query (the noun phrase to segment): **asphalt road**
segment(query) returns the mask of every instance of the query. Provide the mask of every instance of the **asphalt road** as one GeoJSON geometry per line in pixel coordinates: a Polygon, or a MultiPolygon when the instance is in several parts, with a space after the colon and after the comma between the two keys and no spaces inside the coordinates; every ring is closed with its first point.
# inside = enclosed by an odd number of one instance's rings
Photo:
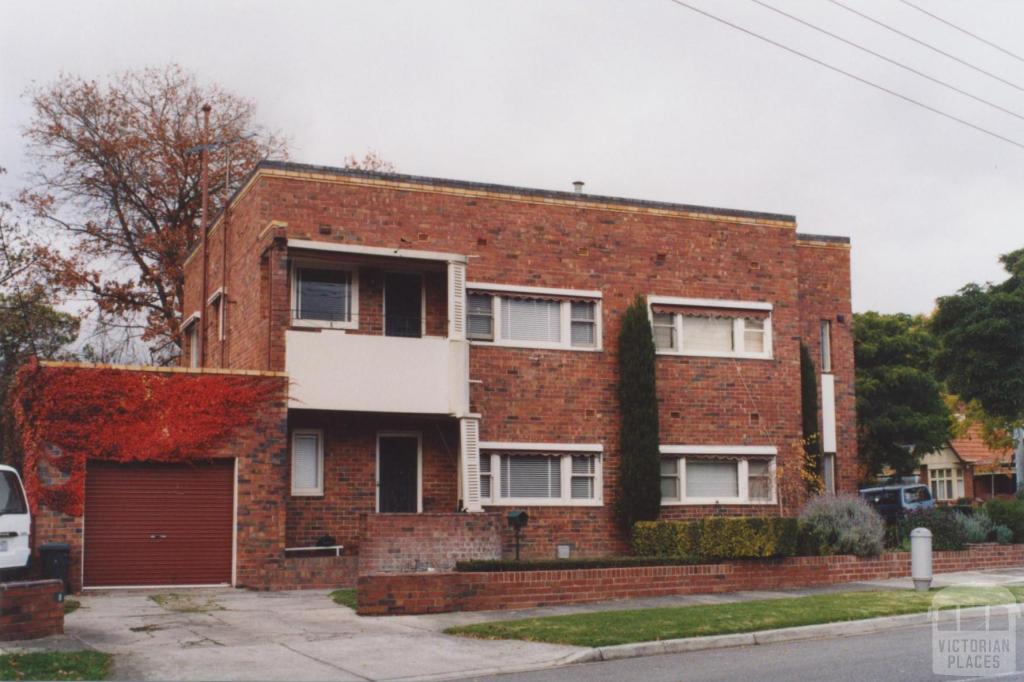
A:
{"type": "MultiPolygon", "coordinates": [[[[825,680],[837,682],[872,681],[910,682],[937,680],[980,679],[966,675],[935,675],[932,671],[932,627],[928,625],[891,630],[874,634],[788,643],[742,647],[569,666],[534,672],[470,679],[491,682],[620,682],[637,679],[644,682],[723,681],[746,680],[762,682],[793,682],[805,680],[825,680]]],[[[1024,621],[1017,627],[1017,670],[1024,671],[1024,621]]],[[[1024,679],[1024,672],[1016,672],[995,679],[1024,679]]],[[[981,628],[983,621],[964,622],[963,628],[981,628]]]]}

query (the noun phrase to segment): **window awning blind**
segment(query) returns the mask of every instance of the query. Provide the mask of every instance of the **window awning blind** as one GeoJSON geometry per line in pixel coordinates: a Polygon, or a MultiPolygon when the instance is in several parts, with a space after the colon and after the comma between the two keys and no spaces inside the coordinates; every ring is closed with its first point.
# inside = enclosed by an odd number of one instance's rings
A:
{"type": "Polygon", "coordinates": [[[689,317],[729,318],[766,319],[770,316],[770,311],[764,310],[706,307],[659,304],[652,304],[652,312],[659,313],[678,314],[689,317]]]}
{"type": "Polygon", "coordinates": [[[597,297],[568,294],[543,294],[527,292],[521,292],[490,290],[486,288],[475,288],[470,291],[474,294],[482,294],[500,297],[504,299],[553,301],[594,302],[599,300],[597,297]]]}

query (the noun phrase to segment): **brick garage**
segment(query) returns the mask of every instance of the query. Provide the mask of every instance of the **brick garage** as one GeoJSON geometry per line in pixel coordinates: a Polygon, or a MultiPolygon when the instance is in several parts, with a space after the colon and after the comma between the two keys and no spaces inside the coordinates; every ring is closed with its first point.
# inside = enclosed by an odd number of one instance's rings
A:
{"type": "Polygon", "coordinates": [[[20,582],[0,583],[0,641],[30,640],[55,635],[63,634],[64,621],[63,586],[60,580],[39,580],[20,582]]]}
{"type": "MultiPolygon", "coordinates": [[[[505,572],[406,574],[361,576],[358,582],[358,612],[362,615],[399,615],[464,611],[517,609],[621,599],[690,594],[735,592],[745,590],[772,590],[910,576],[910,553],[887,552],[875,558],[860,558],[852,556],[798,557],[770,560],[737,561],[700,565],[505,572]]],[[[958,552],[934,552],[933,566],[935,573],[1015,567],[1024,565],[1024,545],[979,544],[958,552]]]]}

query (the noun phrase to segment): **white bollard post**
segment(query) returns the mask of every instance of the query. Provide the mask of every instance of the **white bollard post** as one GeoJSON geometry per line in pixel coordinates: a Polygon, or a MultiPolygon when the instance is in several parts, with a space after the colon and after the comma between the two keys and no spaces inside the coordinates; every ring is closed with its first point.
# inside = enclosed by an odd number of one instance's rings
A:
{"type": "Polygon", "coordinates": [[[911,543],[912,577],[916,591],[926,591],[930,588],[932,580],[932,533],[928,529],[919,527],[912,530],[910,535],[911,543]]]}

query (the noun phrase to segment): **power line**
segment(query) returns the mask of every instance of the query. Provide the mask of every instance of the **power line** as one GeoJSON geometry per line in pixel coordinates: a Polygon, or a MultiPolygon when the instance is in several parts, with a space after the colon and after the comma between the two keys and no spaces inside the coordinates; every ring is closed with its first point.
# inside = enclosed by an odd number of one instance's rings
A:
{"type": "Polygon", "coordinates": [[[903,3],[924,14],[993,48],[1003,53],[1020,61],[1024,62],[1024,58],[998,45],[975,34],[907,0],[899,0],[903,3]]]}
{"type": "Polygon", "coordinates": [[[925,109],[1019,148],[1024,149],[1024,143],[1019,142],[965,120],[861,77],[769,38],[679,0],[668,0],[675,4],[683,7],[791,53],[813,62],[821,66],[925,109]]]}
{"type": "Polygon", "coordinates": [[[827,0],[841,8],[918,44],[987,76],[1012,87],[1020,91],[1024,92],[1024,87],[1005,79],[955,56],[923,41],[871,17],[836,0],[827,0]]]}
{"type": "Polygon", "coordinates": [[[913,68],[887,56],[879,53],[793,15],[766,3],[761,0],[750,0],[755,3],[770,10],[855,48],[921,77],[947,88],[960,94],[1022,120],[1024,120],[1024,116],[984,98],[977,96],[954,85],[913,68]]]}

